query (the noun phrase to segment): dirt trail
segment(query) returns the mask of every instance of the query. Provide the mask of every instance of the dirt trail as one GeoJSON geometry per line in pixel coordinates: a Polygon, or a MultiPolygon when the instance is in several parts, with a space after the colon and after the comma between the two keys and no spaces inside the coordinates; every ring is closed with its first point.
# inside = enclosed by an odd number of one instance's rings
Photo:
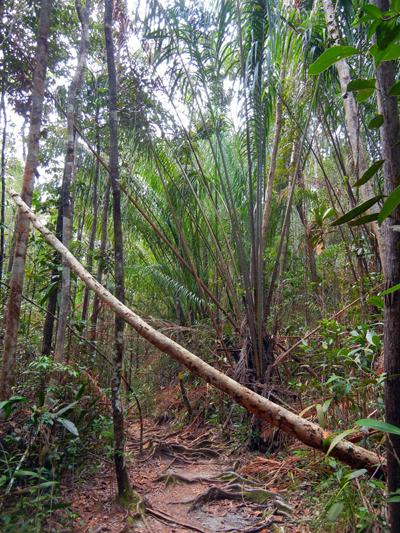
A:
{"type": "MultiPolygon", "coordinates": [[[[270,485],[266,491],[264,485],[250,477],[239,474],[235,469],[241,458],[243,463],[243,451],[239,457],[228,442],[223,440],[217,430],[194,424],[179,432],[173,432],[166,426],[157,426],[145,420],[144,449],[142,456],[138,456],[138,428],[136,424],[129,425],[127,433],[127,449],[131,458],[129,470],[131,482],[142,498],[147,509],[142,515],[123,508],[115,502],[116,491],[112,461],[102,461],[97,474],[79,486],[65,488],[64,497],[72,502],[71,508],[77,515],[71,530],[78,533],[118,533],[127,532],[162,533],[197,531],[206,533],[223,532],[307,532],[309,528],[300,525],[295,502],[287,502],[284,491],[270,485]]],[[[247,460],[255,458],[248,455],[247,460]]]]}

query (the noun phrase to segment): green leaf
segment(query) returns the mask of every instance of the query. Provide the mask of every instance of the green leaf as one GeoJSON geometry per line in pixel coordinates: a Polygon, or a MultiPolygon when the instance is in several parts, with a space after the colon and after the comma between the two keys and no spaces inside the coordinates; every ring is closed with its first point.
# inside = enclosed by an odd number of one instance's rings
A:
{"type": "Polygon", "coordinates": [[[38,478],[42,477],[36,472],[22,469],[19,469],[14,475],[17,477],[33,477],[38,478]]]}
{"type": "Polygon", "coordinates": [[[335,502],[329,509],[327,515],[327,520],[331,522],[334,522],[339,518],[343,511],[344,507],[344,503],[342,502],[335,502]]]}
{"type": "Polygon", "coordinates": [[[351,81],[347,86],[347,91],[351,92],[356,91],[358,91],[368,89],[375,89],[376,78],[371,78],[373,79],[356,79],[351,81]]]}
{"type": "Polygon", "coordinates": [[[378,66],[384,61],[389,61],[398,59],[400,56],[400,44],[395,43],[391,43],[387,48],[383,50],[379,49],[377,45],[375,44],[371,47],[369,51],[373,57],[375,62],[376,66],[378,66]]]}
{"type": "Polygon", "coordinates": [[[65,429],[74,435],[74,436],[79,437],[79,433],[74,423],[71,421],[67,419],[60,417],[56,419],[56,420],[65,427],[65,429]]]}
{"type": "Polygon", "coordinates": [[[326,421],[325,414],[323,410],[323,408],[321,404],[317,404],[316,407],[317,416],[319,425],[323,428],[327,427],[326,426],[326,421]]]}
{"type": "Polygon", "coordinates": [[[392,86],[388,94],[390,95],[388,96],[400,96],[400,80],[399,80],[392,86]]]}
{"type": "Polygon", "coordinates": [[[372,96],[374,94],[375,90],[370,88],[371,89],[360,90],[356,92],[356,99],[358,103],[362,103],[372,96]]]}
{"type": "Polygon", "coordinates": [[[369,168],[353,186],[358,187],[364,184],[370,180],[378,171],[383,165],[384,164],[384,160],[378,160],[369,167],[369,168]]]}
{"type": "Polygon", "coordinates": [[[352,481],[350,480],[356,479],[364,475],[368,472],[366,469],[358,469],[360,470],[356,470],[346,475],[345,477],[347,481],[352,481]]]}
{"type": "Polygon", "coordinates": [[[349,226],[353,226],[352,227],[370,223],[371,222],[376,221],[378,218],[379,213],[371,213],[373,214],[366,215],[350,222],[349,221],[349,226]]]}
{"type": "Polygon", "coordinates": [[[349,435],[357,432],[357,429],[351,428],[353,429],[348,429],[342,432],[333,438],[331,442],[327,452],[326,455],[329,456],[332,451],[337,445],[338,444],[349,435]]]}
{"type": "Polygon", "coordinates": [[[369,15],[372,19],[378,19],[378,20],[382,18],[382,13],[380,9],[376,6],[371,4],[367,4],[362,7],[365,14],[369,15]]]}
{"type": "MultiPolygon", "coordinates": [[[[370,296],[368,299],[368,304],[376,307],[379,309],[383,309],[384,307],[384,300],[378,296],[370,296]]],[[[400,284],[399,287],[400,289],[400,284]]]]}
{"type": "Polygon", "coordinates": [[[379,214],[378,218],[378,222],[381,224],[396,208],[400,203],[400,185],[394,189],[391,194],[387,197],[379,214]]]}
{"type": "Polygon", "coordinates": [[[77,401],[75,401],[65,406],[55,413],[52,413],[52,417],[55,418],[59,418],[60,416],[61,415],[70,410],[77,404],[77,401]]]}
{"type": "Polygon", "coordinates": [[[400,290],[400,283],[399,283],[379,293],[380,296],[385,296],[393,293],[399,290],[400,290]]]}
{"type": "Polygon", "coordinates": [[[394,434],[400,436],[400,427],[395,426],[391,424],[381,421],[373,419],[361,419],[356,421],[356,424],[360,426],[375,429],[387,433],[394,434]]]}
{"type": "Polygon", "coordinates": [[[397,490],[388,494],[387,502],[390,503],[396,503],[400,502],[400,491],[398,488],[397,490]]]}
{"type": "Polygon", "coordinates": [[[383,115],[379,114],[376,114],[373,119],[370,120],[368,124],[368,128],[371,129],[379,129],[382,125],[384,121],[384,119],[383,115]]]}
{"type": "Polygon", "coordinates": [[[46,488],[54,486],[59,484],[59,482],[57,481],[45,481],[47,482],[43,482],[38,485],[41,488],[46,488]]]}
{"type": "Polygon", "coordinates": [[[398,24],[396,19],[392,18],[390,19],[381,21],[376,29],[377,45],[380,50],[386,50],[398,37],[400,33],[400,27],[398,24]]]}
{"type": "Polygon", "coordinates": [[[378,195],[357,206],[336,220],[330,225],[335,226],[348,222],[367,210],[379,201],[382,197],[382,195],[378,195]]]}
{"type": "Polygon", "coordinates": [[[359,50],[351,46],[345,46],[340,45],[329,48],[322,53],[315,62],[310,65],[309,70],[309,75],[317,75],[321,73],[327,69],[335,63],[340,60],[360,53],[359,50]]]}
{"type": "Polygon", "coordinates": [[[9,417],[11,413],[12,407],[15,403],[25,403],[29,400],[25,397],[21,396],[13,396],[7,400],[0,402],[0,411],[4,410],[5,416],[7,418],[9,417]]]}

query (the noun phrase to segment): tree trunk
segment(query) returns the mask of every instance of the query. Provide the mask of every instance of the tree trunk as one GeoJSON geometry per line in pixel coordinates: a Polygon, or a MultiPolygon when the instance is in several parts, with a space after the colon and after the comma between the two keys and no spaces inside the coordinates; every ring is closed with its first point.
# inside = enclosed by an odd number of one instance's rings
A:
{"type": "MultiPolygon", "coordinates": [[[[58,253],[54,253],[53,260],[53,266],[51,272],[51,283],[57,283],[50,294],[47,303],[46,314],[43,329],[41,351],[42,355],[50,355],[52,348],[53,333],[57,304],[59,288],[59,270],[60,258],[58,253]]],[[[60,199],[57,216],[56,229],[56,235],[59,240],[62,240],[62,212],[61,197],[60,199]]]]}
{"type": "Polygon", "coordinates": [[[6,163],[6,156],[5,152],[6,147],[7,127],[7,119],[5,101],[5,93],[6,89],[4,75],[3,77],[2,83],[1,104],[1,113],[3,120],[2,140],[1,151],[1,199],[0,232],[0,281],[2,280],[4,265],[5,243],[5,185],[6,163]]]}
{"type": "MultiPolygon", "coordinates": [[[[105,255],[107,242],[108,218],[108,214],[110,194],[110,182],[107,180],[104,198],[101,225],[101,237],[97,275],[97,279],[101,284],[103,275],[105,263],[105,255]]],[[[100,310],[100,300],[97,294],[95,294],[93,302],[93,308],[91,318],[91,322],[89,340],[96,343],[97,333],[97,323],[100,310]]]]}
{"type": "MultiPolygon", "coordinates": [[[[272,200],[273,184],[276,172],[278,149],[281,136],[283,120],[282,121],[283,111],[283,106],[282,99],[278,97],[276,105],[275,128],[273,145],[272,150],[266,187],[263,208],[262,226],[260,246],[261,248],[260,252],[263,257],[266,242],[268,226],[272,207],[272,200]]],[[[284,78],[281,74],[281,80],[284,78]]]]}
{"type": "MultiPolygon", "coordinates": [[[[30,209],[14,191],[9,191],[12,198],[49,244],[62,254],[69,263],[70,267],[85,284],[98,295],[101,300],[141,335],[160,350],[170,356],[206,381],[227,394],[236,402],[261,419],[273,425],[311,447],[323,451],[327,450],[332,435],[316,424],[311,422],[272,402],[237,382],[211,366],[171,339],[153,328],[121,302],[101,285],[95,279],[47,228],[43,226],[30,209]]],[[[379,473],[385,466],[381,458],[376,454],[342,439],[331,451],[331,455],[353,467],[365,468],[372,473],[379,473]]]]}
{"type": "MultiPolygon", "coordinates": [[[[400,183],[400,153],[399,148],[400,128],[397,97],[391,97],[387,94],[395,82],[395,68],[393,62],[383,62],[377,69],[377,95],[379,112],[385,117],[380,130],[383,157],[385,161],[384,168],[384,189],[385,195],[389,195],[400,183]]],[[[385,384],[385,399],[386,421],[400,427],[400,411],[398,403],[400,392],[400,290],[385,297],[384,322],[384,348],[385,370],[387,377],[385,384]]],[[[383,226],[383,232],[385,240],[385,256],[384,267],[385,283],[387,288],[400,283],[400,233],[391,227],[400,224],[400,211],[398,207],[395,212],[387,218],[383,226]]],[[[388,480],[388,493],[393,492],[400,489],[400,436],[390,435],[387,446],[388,480]]],[[[400,503],[389,503],[389,519],[392,533],[400,533],[400,503]]],[[[384,0],[377,0],[376,5],[383,11],[388,11],[389,3],[384,0]]]]}
{"type": "MultiPolygon", "coordinates": [[[[110,172],[109,174],[112,188],[113,204],[114,248],[114,258],[115,290],[116,298],[124,304],[125,299],[123,257],[123,243],[121,213],[121,194],[119,182],[118,118],[117,107],[117,77],[113,36],[113,0],[105,0],[104,27],[108,72],[109,94],[110,156],[109,161],[110,172]]],[[[125,498],[130,496],[131,491],[128,474],[125,462],[125,450],[124,419],[121,398],[121,378],[124,350],[124,319],[116,312],[115,317],[114,366],[112,380],[112,402],[114,433],[114,455],[119,497],[125,498]]]]}
{"type": "MultiPolygon", "coordinates": [[[[358,117],[358,106],[353,93],[347,91],[347,86],[351,79],[349,66],[346,60],[344,59],[335,63],[342,94],[347,96],[343,100],[346,128],[350,144],[351,152],[357,179],[361,177],[368,167],[368,160],[365,146],[361,135],[358,117]]],[[[338,25],[332,0],[323,0],[323,4],[327,26],[331,40],[336,45],[340,44],[341,39],[338,25]]],[[[375,236],[382,265],[384,260],[384,243],[378,226],[376,222],[372,222],[367,225],[375,236]]],[[[364,202],[375,195],[370,181],[369,181],[360,188],[361,196],[364,202]]]]}
{"type": "Polygon", "coordinates": [[[298,137],[293,144],[290,165],[290,173],[291,177],[288,186],[289,191],[288,194],[284,218],[282,226],[280,239],[273,269],[266,299],[265,310],[265,318],[268,319],[270,314],[276,283],[278,279],[279,269],[281,258],[286,236],[288,234],[290,222],[292,205],[295,187],[300,166],[301,150],[303,144],[298,137]]]}
{"type": "MultiPolygon", "coordinates": [[[[84,73],[87,57],[89,35],[88,28],[91,0],[86,0],[85,7],[83,11],[80,0],[76,0],[76,8],[81,25],[81,32],[79,49],[76,70],[70,85],[68,93],[67,110],[67,142],[63,176],[61,196],[62,210],[62,238],[64,246],[69,247],[72,233],[73,221],[72,206],[70,190],[74,174],[75,162],[75,152],[76,144],[74,126],[77,109],[77,96],[83,81],[84,73]]],[[[69,264],[62,260],[62,271],[60,295],[60,304],[55,347],[54,354],[54,362],[60,362],[64,361],[64,348],[66,328],[70,307],[70,269],[69,264]]]]}
{"type": "MultiPolygon", "coordinates": [[[[98,186],[100,170],[100,163],[98,158],[95,158],[95,172],[93,186],[93,215],[92,226],[89,241],[88,258],[87,265],[87,269],[91,274],[93,265],[93,255],[98,217],[98,186]]],[[[82,311],[82,321],[86,321],[88,313],[90,292],[87,287],[85,287],[82,311]]],[[[96,124],[96,151],[99,156],[100,154],[100,141],[99,118],[99,106],[97,103],[96,108],[95,126],[96,124]]]]}
{"type": "MultiPolygon", "coordinates": [[[[22,295],[27,248],[30,228],[29,218],[19,211],[17,216],[15,230],[15,248],[5,320],[4,348],[0,380],[0,399],[8,399],[15,379],[15,362],[18,332],[20,319],[22,295]]],[[[44,97],[46,73],[48,57],[48,37],[50,25],[50,16],[52,4],[51,0],[42,0],[41,4],[35,66],[32,83],[32,101],[30,115],[30,124],[27,159],[25,164],[21,196],[28,206],[31,205],[34,186],[35,174],[37,170],[38,161],[40,132],[44,97]]]]}
{"type": "MultiPolygon", "coordinates": [[[[317,271],[314,247],[312,243],[306,208],[304,197],[296,205],[297,210],[304,229],[305,248],[306,262],[306,270],[308,270],[309,276],[310,281],[316,286],[320,281],[317,271]]],[[[303,173],[300,169],[297,176],[298,182],[298,186],[301,191],[305,191],[305,186],[303,173]]]]}

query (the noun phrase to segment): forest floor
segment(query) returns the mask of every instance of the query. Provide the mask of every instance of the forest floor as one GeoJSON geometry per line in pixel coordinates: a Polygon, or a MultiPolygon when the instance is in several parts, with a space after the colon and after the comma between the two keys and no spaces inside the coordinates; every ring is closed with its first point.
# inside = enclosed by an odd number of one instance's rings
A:
{"type": "Polygon", "coordinates": [[[130,480],[142,499],[142,504],[123,507],[116,502],[115,474],[112,460],[99,459],[92,476],[81,483],[64,481],[63,498],[71,503],[74,519],[71,531],[83,533],[118,533],[134,531],[148,533],[177,533],[190,531],[207,532],[262,532],[305,533],[310,531],[308,525],[313,513],[311,509],[307,510],[304,495],[311,490],[308,482],[299,483],[295,491],[289,488],[294,475],[301,480],[301,458],[288,452],[280,456],[250,453],[235,445],[215,427],[201,424],[196,420],[179,431],[174,431],[167,424],[159,425],[146,419],[144,423],[143,453],[139,455],[139,426],[137,422],[130,423],[127,428],[127,444],[130,480]]]}

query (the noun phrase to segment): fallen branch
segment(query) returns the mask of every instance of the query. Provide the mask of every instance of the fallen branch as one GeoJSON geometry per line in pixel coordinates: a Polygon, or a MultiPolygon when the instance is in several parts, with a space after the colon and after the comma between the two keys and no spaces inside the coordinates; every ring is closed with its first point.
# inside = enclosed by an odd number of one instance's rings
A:
{"type": "MultiPolygon", "coordinates": [[[[43,225],[15,191],[9,190],[10,196],[48,243],[62,255],[71,268],[84,283],[97,294],[99,298],[136,330],[138,333],[163,352],[168,354],[204,380],[227,394],[236,402],[244,407],[256,416],[298,439],[306,445],[324,452],[328,449],[332,438],[332,434],[324,430],[318,425],[300,417],[281,406],[276,404],[245,387],[211,366],[171,339],[156,330],[149,325],[108,291],[92,276],[60,241],[43,225]]],[[[360,468],[365,468],[371,473],[382,471],[384,467],[383,461],[377,454],[342,439],[331,452],[331,455],[353,467],[360,468]]]]}

